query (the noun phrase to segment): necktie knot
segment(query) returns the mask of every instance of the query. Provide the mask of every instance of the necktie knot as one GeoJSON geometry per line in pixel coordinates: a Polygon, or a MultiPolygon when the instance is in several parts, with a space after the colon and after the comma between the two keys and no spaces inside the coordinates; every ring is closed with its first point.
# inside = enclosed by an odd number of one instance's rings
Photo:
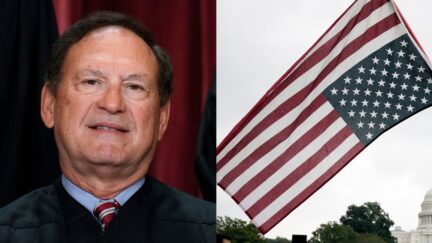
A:
{"type": "Polygon", "coordinates": [[[115,200],[112,202],[102,202],[96,205],[96,206],[93,211],[94,215],[99,219],[102,225],[102,230],[105,231],[111,221],[112,221],[116,214],[118,209],[120,208],[120,204],[116,201],[115,200]]]}

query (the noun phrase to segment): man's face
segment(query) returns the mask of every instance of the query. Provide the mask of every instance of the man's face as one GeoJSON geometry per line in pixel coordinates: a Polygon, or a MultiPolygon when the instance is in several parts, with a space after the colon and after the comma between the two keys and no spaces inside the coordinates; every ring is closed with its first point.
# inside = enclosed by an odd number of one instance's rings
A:
{"type": "Polygon", "coordinates": [[[48,127],[54,127],[55,136],[60,155],[60,164],[63,170],[85,173],[102,167],[110,168],[125,168],[128,173],[134,171],[146,172],[154,153],[157,141],[161,139],[166,128],[169,115],[169,103],[160,108],[158,89],[158,64],[155,56],[147,44],[132,32],[123,28],[111,26],[96,30],[90,33],[70,48],[63,64],[61,74],[61,80],[55,97],[44,87],[42,94],[42,116],[45,123],[48,127]]]}

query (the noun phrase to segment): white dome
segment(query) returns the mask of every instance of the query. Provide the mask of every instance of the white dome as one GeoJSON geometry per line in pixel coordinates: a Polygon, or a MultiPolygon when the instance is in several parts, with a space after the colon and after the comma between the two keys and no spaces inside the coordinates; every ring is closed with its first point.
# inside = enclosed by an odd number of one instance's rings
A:
{"type": "Polygon", "coordinates": [[[432,189],[430,189],[425,195],[424,201],[425,199],[425,201],[428,200],[432,200],[432,189]]]}

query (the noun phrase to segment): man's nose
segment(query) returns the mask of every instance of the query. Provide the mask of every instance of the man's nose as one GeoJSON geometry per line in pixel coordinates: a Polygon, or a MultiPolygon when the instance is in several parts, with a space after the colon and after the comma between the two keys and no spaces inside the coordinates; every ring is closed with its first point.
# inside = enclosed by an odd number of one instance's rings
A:
{"type": "Polygon", "coordinates": [[[103,109],[112,114],[124,112],[126,108],[124,101],[124,97],[122,95],[121,86],[119,85],[110,85],[105,91],[99,99],[97,104],[100,109],[103,109]]]}

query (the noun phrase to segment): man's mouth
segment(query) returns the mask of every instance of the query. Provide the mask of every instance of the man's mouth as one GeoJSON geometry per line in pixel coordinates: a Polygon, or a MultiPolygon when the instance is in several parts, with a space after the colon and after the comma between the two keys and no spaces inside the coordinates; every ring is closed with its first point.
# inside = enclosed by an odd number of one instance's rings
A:
{"type": "Polygon", "coordinates": [[[89,125],[88,127],[95,130],[115,131],[118,132],[128,132],[128,129],[125,128],[121,126],[116,124],[106,123],[97,123],[95,124],[89,125]]]}

